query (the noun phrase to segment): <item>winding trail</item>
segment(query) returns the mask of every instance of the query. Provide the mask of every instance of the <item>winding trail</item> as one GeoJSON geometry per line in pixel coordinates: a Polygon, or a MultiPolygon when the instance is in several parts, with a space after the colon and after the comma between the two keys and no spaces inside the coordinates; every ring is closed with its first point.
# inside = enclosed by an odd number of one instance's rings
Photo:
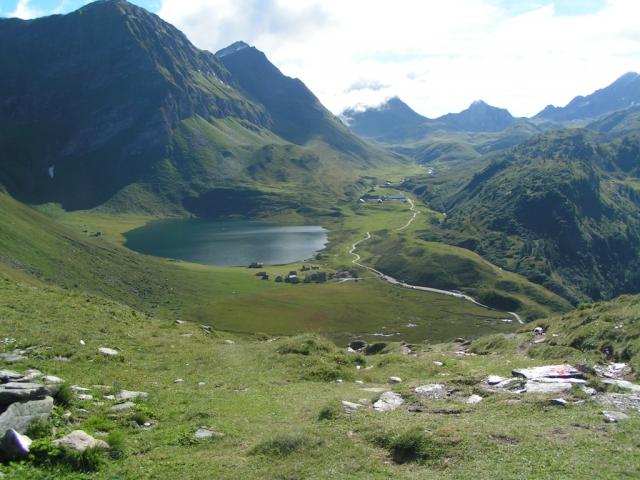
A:
{"type": "MultiPolygon", "coordinates": [[[[351,264],[361,267],[373,273],[378,277],[390,284],[404,288],[434,293],[453,297],[468,301],[480,307],[492,310],[492,308],[479,302],[472,297],[459,292],[408,284],[381,272],[369,266],[360,263],[361,256],[354,252],[360,244],[372,238],[370,232],[366,232],[366,236],[362,239],[354,243],[350,249],[349,254],[355,256],[351,264]]],[[[411,205],[410,211],[414,212],[412,218],[403,226],[393,231],[402,231],[409,227],[421,211],[415,210],[415,204],[410,198],[409,201],[411,205]]],[[[513,312],[505,312],[514,317],[519,324],[525,324],[519,315],[513,312]]]]}

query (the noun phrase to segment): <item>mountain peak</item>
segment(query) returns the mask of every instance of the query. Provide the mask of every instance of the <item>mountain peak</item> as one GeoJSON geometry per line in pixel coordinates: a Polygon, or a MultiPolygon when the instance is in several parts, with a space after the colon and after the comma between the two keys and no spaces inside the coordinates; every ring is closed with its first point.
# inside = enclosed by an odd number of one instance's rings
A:
{"type": "Polygon", "coordinates": [[[640,103],[640,74],[633,72],[627,72],[605,88],[600,89],[587,96],[577,96],[564,107],[552,108],[547,107],[534,118],[556,121],[569,121],[597,119],[614,112],[624,110],[640,103]]]}
{"type": "Polygon", "coordinates": [[[251,48],[250,45],[242,41],[238,41],[220,50],[215,54],[217,58],[222,58],[229,55],[236,53],[243,50],[251,48]]]}

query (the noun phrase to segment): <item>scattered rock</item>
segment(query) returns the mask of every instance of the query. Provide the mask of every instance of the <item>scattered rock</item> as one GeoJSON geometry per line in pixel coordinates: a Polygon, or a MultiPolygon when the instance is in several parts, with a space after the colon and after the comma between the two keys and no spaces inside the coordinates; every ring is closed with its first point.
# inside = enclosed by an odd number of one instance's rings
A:
{"type": "Polygon", "coordinates": [[[29,437],[20,433],[13,429],[9,429],[0,440],[0,455],[7,460],[17,460],[25,457],[29,454],[32,441],[29,437]]]}
{"type": "Polygon", "coordinates": [[[407,345],[401,345],[400,348],[400,354],[403,355],[409,355],[413,353],[412,349],[407,345]]]}
{"type": "Polygon", "coordinates": [[[429,384],[416,387],[414,391],[418,397],[427,399],[438,400],[447,398],[448,394],[446,387],[442,384],[429,384]]]}
{"type": "Polygon", "coordinates": [[[57,446],[62,446],[81,452],[91,448],[109,449],[109,445],[104,441],[96,439],[82,430],[76,430],[65,436],[54,441],[53,444],[57,446]]]}
{"type": "Polygon", "coordinates": [[[81,346],[85,346],[86,344],[87,343],[83,340],[80,340],[79,342],[81,346]]]}
{"type": "Polygon", "coordinates": [[[513,370],[512,374],[516,377],[522,377],[528,379],[553,378],[582,378],[582,373],[575,368],[569,365],[553,365],[549,366],[545,366],[513,370]]]}
{"type": "Polygon", "coordinates": [[[526,383],[525,388],[525,393],[540,394],[555,394],[566,393],[570,391],[573,385],[572,383],[566,382],[556,382],[552,383],[540,382],[533,382],[531,381],[526,383]]]}
{"type": "Polygon", "coordinates": [[[181,378],[179,378],[175,380],[174,383],[179,384],[177,383],[182,383],[185,381],[181,378]]]}
{"type": "Polygon", "coordinates": [[[603,383],[607,384],[614,385],[620,388],[630,390],[636,393],[640,393],[640,385],[634,384],[628,381],[619,379],[607,378],[608,379],[603,379],[603,383]]]}
{"type": "Polygon", "coordinates": [[[506,380],[502,377],[495,375],[490,375],[487,379],[487,384],[490,385],[496,385],[501,383],[506,380]]]}
{"type": "Polygon", "coordinates": [[[621,412],[611,411],[603,411],[602,413],[604,421],[607,423],[615,423],[629,419],[629,416],[626,414],[621,412]]]}
{"type": "Polygon", "coordinates": [[[582,390],[585,394],[593,396],[597,394],[597,390],[594,388],[583,385],[581,388],[582,390]]]}
{"type": "Polygon", "coordinates": [[[368,343],[362,340],[353,340],[348,346],[348,348],[352,350],[354,352],[359,352],[363,351],[367,348],[368,344],[368,343]]]}
{"type": "Polygon", "coordinates": [[[6,363],[10,364],[19,362],[25,360],[27,360],[27,357],[19,353],[0,353],[0,360],[4,361],[6,363]]]}
{"type": "Polygon", "coordinates": [[[24,402],[17,402],[10,405],[0,416],[0,432],[5,432],[8,430],[13,429],[20,433],[24,434],[32,423],[38,422],[43,423],[47,421],[53,408],[53,400],[50,396],[40,400],[36,400],[24,402]]]}
{"type": "Polygon", "coordinates": [[[364,408],[364,405],[347,401],[343,401],[341,402],[344,412],[348,415],[352,415],[356,413],[359,409],[364,408]]]}
{"type": "Polygon", "coordinates": [[[541,327],[536,327],[535,329],[534,327],[533,333],[536,335],[543,335],[544,333],[544,329],[541,327]]]}
{"type": "Polygon", "coordinates": [[[201,427],[195,432],[194,436],[196,440],[203,440],[213,438],[221,438],[225,436],[224,433],[216,432],[205,427],[201,427]]]}
{"type": "Polygon", "coordinates": [[[233,345],[236,343],[233,341],[228,339],[223,342],[226,344],[233,345]]]}
{"type": "Polygon", "coordinates": [[[404,399],[398,394],[394,392],[386,391],[380,396],[379,400],[374,403],[373,407],[376,411],[383,412],[392,411],[397,409],[404,404],[404,399]]]}
{"type": "Polygon", "coordinates": [[[388,379],[387,383],[392,384],[398,384],[402,382],[402,378],[396,376],[392,376],[388,379]]]}
{"type": "Polygon", "coordinates": [[[198,382],[198,386],[201,387],[206,385],[206,383],[204,382],[198,382]]]}
{"type": "Polygon", "coordinates": [[[483,399],[483,397],[473,394],[475,395],[472,395],[465,400],[465,403],[470,404],[475,404],[480,403],[483,399]]]}
{"type": "Polygon", "coordinates": [[[99,348],[98,349],[98,353],[108,357],[114,357],[119,355],[118,351],[114,349],[105,347],[101,347],[99,348]]]}
{"type": "Polygon", "coordinates": [[[116,412],[120,411],[124,411],[132,409],[136,407],[136,404],[132,402],[127,402],[123,403],[114,405],[109,409],[112,411],[116,411],[116,412]]]}
{"type": "Polygon", "coordinates": [[[439,361],[434,361],[433,364],[440,367],[444,365],[444,363],[439,361]]]}
{"type": "Polygon", "coordinates": [[[386,389],[378,387],[368,387],[364,388],[361,388],[360,390],[371,393],[381,393],[385,391],[386,389]]]}
{"type": "Polygon", "coordinates": [[[344,380],[340,379],[338,379],[334,382],[338,384],[343,384],[344,382],[344,380]]]}
{"type": "Polygon", "coordinates": [[[88,401],[93,400],[93,396],[90,394],[80,394],[76,395],[76,397],[79,401],[88,401]]]}
{"type": "Polygon", "coordinates": [[[43,399],[48,396],[52,396],[56,394],[60,388],[59,385],[44,385],[33,383],[10,382],[0,385],[0,406],[7,406],[13,403],[39,399],[43,399]]]}
{"type": "Polygon", "coordinates": [[[560,398],[556,398],[549,401],[553,405],[566,406],[568,402],[564,399],[560,398]]]}
{"type": "Polygon", "coordinates": [[[148,393],[140,391],[134,391],[122,390],[116,394],[115,397],[116,400],[124,400],[143,399],[148,397],[148,393]]]}
{"type": "Polygon", "coordinates": [[[24,377],[23,376],[23,375],[17,372],[11,370],[1,369],[0,370],[0,383],[4,383],[16,381],[24,377]]]}
{"type": "Polygon", "coordinates": [[[186,322],[182,320],[177,319],[176,321],[175,319],[175,324],[178,325],[182,325],[186,324],[186,322]]]}
{"type": "Polygon", "coordinates": [[[605,394],[600,394],[595,396],[594,399],[603,406],[611,407],[616,409],[628,411],[633,410],[640,412],[640,396],[630,394],[609,393],[605,394]]]}
{"type": "Polygon", "coordinates": [[[41,380],[45,383],[50,384],[60,384],[64,383],[64,380],[56,376],[51,375],[47,375],[41,378],[41,380]]]}
{"type": "Polygon", "coordinates": [[[603,377],[613,379],[621,379],[626,376],[632,373],[632,370],[630,366],[624,363],[610,363],[612,364],[601,365],[597,365],[593,367],[597,375],[603,377]]]}
{"type": "Polygon", "coordinates": [[[73,392],[80,393],[86,393],[91,391],[91,389],[83,387],[76,385],[71,385],[70,388],[73,392]]]}

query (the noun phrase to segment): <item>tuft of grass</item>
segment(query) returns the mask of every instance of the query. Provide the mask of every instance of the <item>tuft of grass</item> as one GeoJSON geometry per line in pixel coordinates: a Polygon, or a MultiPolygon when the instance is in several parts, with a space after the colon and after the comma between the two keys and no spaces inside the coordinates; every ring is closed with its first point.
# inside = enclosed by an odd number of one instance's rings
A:
{"type": "Polygon", "coordinates": [[[384,433],[375,435],[372,440],[375,445],[384,448],[388,450],[394,462],[398,464],[413,463],[423,464],[436,462],[446,455],[451,445],[449,445],[437,440],[422,430],[417,428],[413,428],[403,432],[397,433],[384,433]]]}
{"type": "Polygon", "coordinates": [[[107,439],[107,442],[110,447],[109,454],[112,459],[119,459],[124,457],[126,453],[126,438],[125,434],[121,431],[111,431],[107,439]]]}
{"type": "Polygon", "coordinates": [[[341,405],[337,402],[331,402],[322,408],[319,413],[317,417],[319,421],[330,421],[335,420],[341,417],[343,412],[341,405]]]}
{"type": "Polygon", "coordinates": [[[63,447],[57,446],[47,439],[33,441],[30,448],[30,459],[34,464],[50,467],[58,467],[72,471],[89,473],[98,471],[105,463],[105,455],[103,450],[94,448],[79,452],[63,447]]]}
{"type": "Polygon", "coordinates": [[[314,353],[329,353],[337,350],[334,344],[327,340],[313,335],[304,335],[302,336],[294,337],[279,347],[277,351],[282,354],[295,354],[308,356],[314,353]]]}
{"type": "Polygon", "coordinates": [[[54,398],[55,403],[60,406],[64,407],[68,407],[72,404],[74,397],[73,392],[68,384],[64,382],[60,387],[59,391],[57,393],[54,398]]]}
{"type": "Polygon", "coordinates": [[[516,338],[512,336],[508,336],[501,334],[497,334],[495,335],[485,336],[473,341],[470,347],[470,352],[480,355],[485,355],[499,353],[505,354],[506,353],[513,353],[517,347],[518,343],[516,338]]]}
{"type": "Polygon", "coordinates": [[[273,457],[286,457],[299,451],[315,447],[320,445],[321,441],[305,435],[298,434],[296,435],[280,435],[268,440],[263,441],[254,447],[249,454],[273,457]]]}

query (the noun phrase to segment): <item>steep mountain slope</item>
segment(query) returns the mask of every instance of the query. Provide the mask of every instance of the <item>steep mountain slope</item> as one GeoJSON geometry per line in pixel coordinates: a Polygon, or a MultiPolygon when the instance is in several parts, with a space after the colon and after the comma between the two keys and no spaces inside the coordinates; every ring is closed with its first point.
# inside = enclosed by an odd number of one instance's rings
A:
{"type": "Polygon", "coordinates": [[[499,266],[516,272],[575,302],[590,299],[610,298],[621,293],[640,291],[640,214],[640,140],[636,137],[626,137],[607,143],[595,134],[584,130],[564,130],[538,136],[506,152],[496,155],[490,165],[477,174],[456,193],[441,200],[448,214],[446,221],[426,237],[472,249],[499,266]]]}
{"type": "Polygon", "coordinates": [[[426,128],[422,126],[429,120],[412,109],[398,97],[394,97],[377,107],[369,107],[364,109],[356,108],[347,109],[340,116],[352,131],[363,137],[390,143],[397,142],[422,135],[426,128]]]}
{"type": "MultiPolygon", "coordinates": [[[[192,211],[216,213],[209,199],[234,188],[256,199],[252,209],[298,205],[309,199],[302,191],[304,184],[328,195],[340,195],[366,168],[395,160],[354,137],[334,119],[300,81],[287,79],[273,68],[261,94],[251,90],[242,75],[237,80],[213,54],[196,49],[181,32],[147,11],[122,0],[102,0],[63,17],[59,15],[33,20],[0,19],[0,149],[5,153],[0,168],[0,180],[14,197],[30,202],[59,202],[67,209],[93,208],[107,203],[108,208],[168,212],[192,211]],[[269,97],[270,90],[290,81],[289,89],[269,97]],[[326,191],[324,181],[340,180],[326,191]],[[295,140],[301,147],[291,147],[286,139],[295,140]]],[[[260,52],[264,65],[270,65],[260,52]]]]}
{"type": "Polygon", "coordinates": [[[640,106],[636,106],[631,108],[614,113],[594,122],[590,123],[586,128],[597,131],[610,134],[617,135],[635,131],[640,131],[640,106]]]}
{"type": "Polygon", "coordinates": [[[516,119],[505,109],[491,106],[480,100],[474,102],[464,111],[457,113],[451,113],[438,118],[437,121],[445,125],[446,129],[455,131],[492,132],[498,132],[512,126],[516,123],[516,119]]]}
{"type": "Polygon", "coordinates": [[[609,86],[598,90],[589,95],[576,97],[564,107],[548,106],[543,110],[533,118],[558,122],[565,122],[594,119],[610,113],[629,108],[640,103],[640,73],[629,72],[619,78],[609,86]]]}

